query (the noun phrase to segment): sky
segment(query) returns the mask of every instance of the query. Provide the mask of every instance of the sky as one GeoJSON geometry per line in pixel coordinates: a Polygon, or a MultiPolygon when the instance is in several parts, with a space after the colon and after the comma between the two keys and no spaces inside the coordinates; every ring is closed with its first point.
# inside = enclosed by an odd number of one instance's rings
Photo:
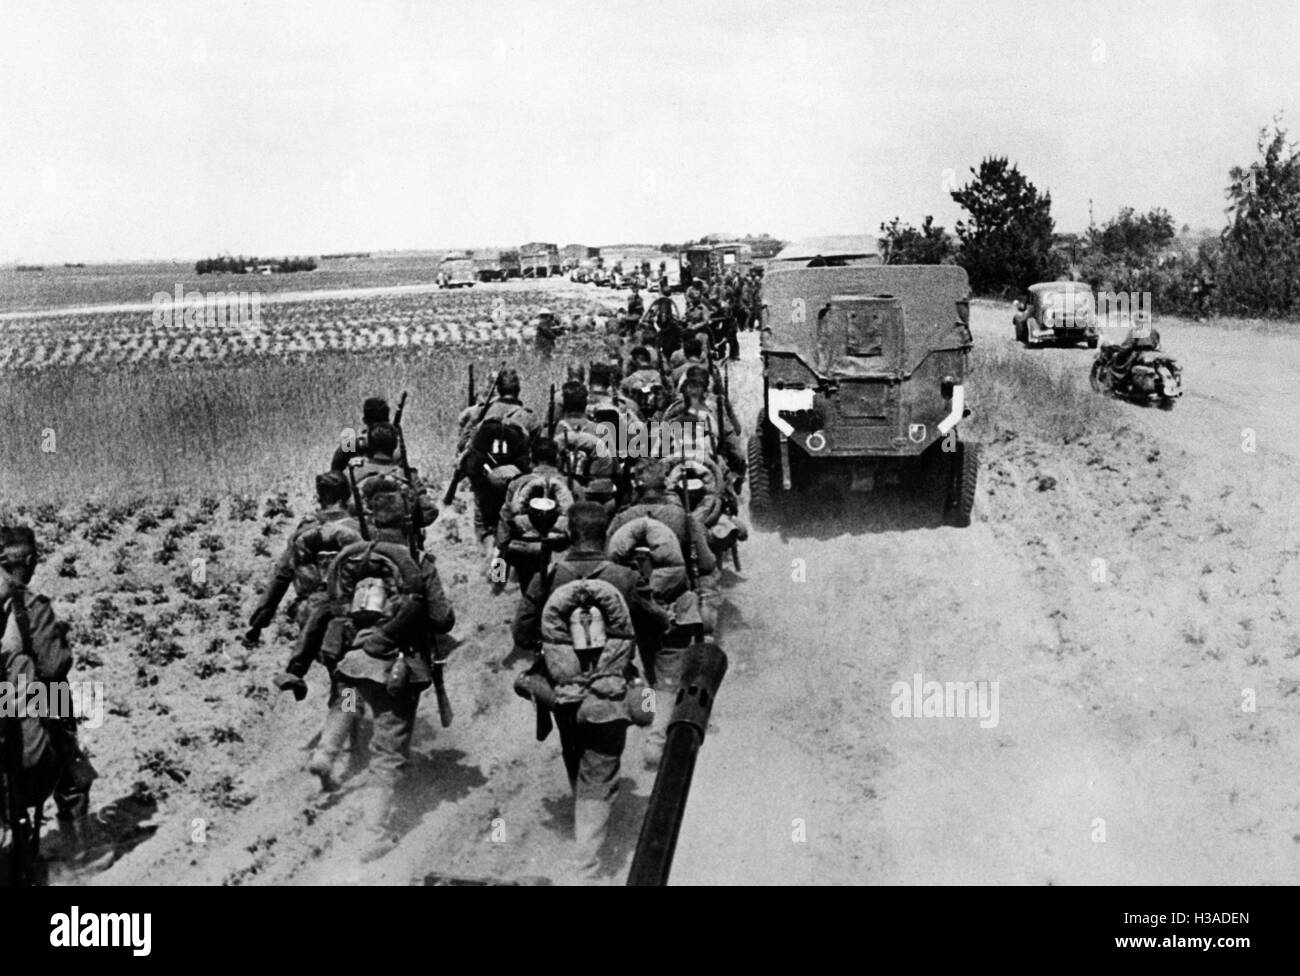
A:
{"type": "Polygon", "coordinates": [[[0,0],[0,263],[190,258],[229,252],[272,256],[343,251],[559,243],[669,242],[712,233],[769,233],[785,239],[831,233],[873,233],[894,215],[917,225],[928,213],[950,229],[962,213],[949,195],[987,155],[1007,156],[1052,200],[1058,231],[1078,231],[1126,206],[1168,209],[1180,226],[1221,228],[1228,169],[1254,160],[1259,132],[1280,112],[1300,142],[1300,2],[1057,3],[818,2],[453,2],[61,2],[0,0]]]}

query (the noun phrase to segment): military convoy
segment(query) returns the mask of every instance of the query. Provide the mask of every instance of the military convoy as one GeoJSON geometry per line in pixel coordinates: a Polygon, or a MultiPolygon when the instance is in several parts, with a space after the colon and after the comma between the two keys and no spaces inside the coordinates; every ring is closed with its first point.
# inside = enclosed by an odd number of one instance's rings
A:
{"type": "Polygon", "coordinates": [[[763,405],[748,447],[751,513],[756,520],[768,520],[786,495],[816,486],[861,492],[896,483],[941,508],[945,524],[964,527],[970,523],[979,465],[977,445],[959,439],[958,427],[967,415],[965,384],[972,339],[969,323],[969,286],[965,270],[955,266],[826,265],[815,258],[772,263],[764,276],[762,337],[763,405]]]}

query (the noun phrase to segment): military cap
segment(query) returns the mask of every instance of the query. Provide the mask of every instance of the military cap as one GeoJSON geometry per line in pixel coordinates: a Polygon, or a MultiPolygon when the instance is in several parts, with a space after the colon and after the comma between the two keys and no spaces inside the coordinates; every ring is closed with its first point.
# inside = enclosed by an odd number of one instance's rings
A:
{"type": "Polygon", "coordinates": [[[385,398],[379,397],[368,397],[363,404],[363,421],[368,424],[389,421],[389,405],[385,398]]]}

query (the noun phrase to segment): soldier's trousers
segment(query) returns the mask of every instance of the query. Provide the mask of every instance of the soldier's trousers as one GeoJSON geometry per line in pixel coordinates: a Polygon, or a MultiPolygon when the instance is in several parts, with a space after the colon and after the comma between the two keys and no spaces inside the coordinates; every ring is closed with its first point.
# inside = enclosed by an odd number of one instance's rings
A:
{"type": "Polygon", "coordinates": [[[286,672],[301,678],[306,676],[313,662],[319,660],[322,641],[331,616],[327,594],[323,590],[308,596],[300,605],[297,613],[299,632],[294,648],[285,667],[286,672]]]}
{"type": "Polygon", "coordinates": [[[363,721],[373,722],[373,732],[370,742],[369,775],[374,783],[391,787],[396,784],[409,753],[419,696],[411,693],[395,696],[391,695],[385,686],[369,681],[336,676],[331,688],[329,709],[320,742],[319,753],[332,761],[348,743],[354,725],[363,721]]]}
{"type": "Polygon", "coordinates": [[[577,722],[578,703],[558,705],[553,711],[553,717],[559,733],[563,757],[570,784],[576,798],[609,802],[616,793],[622,753],[626,743],[627,724],[623,722],[615,722],[595,724],[577,722]]]}
{"type": "Polygon", "coordinates": [[[494,536],[498,524],[501,507],[504,501],[504,488],[497,489],[486,479],[481,479],[471,485],[474,499],[474,522],[477,540],[481,544],[488,536],[494,536]]]}
{"type": "Polygon", "coordinates": [[[55,802],[57,819],[65,821],[78,820],[89,814],[89,790],[94,774],[82,760],[73,729],[70,740],[55,742],[66,737],[59,732],[52,732],[48,744],[34,765],[23,769],[13,783],[15,794],[13,798],[23,808],[36,808],[42,806],[47,798],[52,796],[55,802]],[[68,752],[69,748],[75,751],[75,755],[68,752]]]}
{"type": "Polygon", "coordinates": [[[647,672],[647,679],[654,691],[654,710],[651,724],[647,732],[647,745],[653,750],[661,750],[666,739],[666,734],[682,673],[689,637],[682,631],[674,629],[667,634],[647,643],[642,652],[642,660],[647,672]]]}

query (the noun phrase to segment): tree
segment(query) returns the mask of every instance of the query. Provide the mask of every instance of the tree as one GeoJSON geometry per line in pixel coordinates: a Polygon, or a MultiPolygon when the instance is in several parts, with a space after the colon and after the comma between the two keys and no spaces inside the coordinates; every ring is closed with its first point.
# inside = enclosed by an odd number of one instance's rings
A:
{"type": "Polygon", "coordinates": [[[943,227],[934,225],[932,216],[926,215],[920,229],[901,223],[901,219],[896,217],[888,224],[881,223],[882,243],[884,251],[884,264],[947,264],[955,252],[955,247],[943,227]]]}
{"type": "Polygon", "coordinates": [[[952,198],[969,213],[969,219],[957,222],[956,229],[961,245],[956,262],[967,270],[973,290],[979,293],[995,293],[1008,289],[1023,289],[1036,282],[1055,278],[1062,271],[1060,259],[1051,250],[1053,227],[1050,194],[1041,194],[1006,158],[989,157],[982,161],[978,171],[972,168],[973,182],[951,193],[952,198]]]}
{"type": "Polygon", "coordinates": [[[1085,255],[1082,264],[1082,276],[1097,292],[1149,293],[1153,305],[1163,308],[1180,304],[1172,292],[1182,285],[1173,268],[1162,267],[1161,257],[1175,239],[1174,220],[1164,209],[1158,208],[1140,215],[1131,207],[1123,207],[1118,214],[1100,227],[1090,226],[1085,239],[1085,255]]]}
{"type": "Polygon", "coordinates": [[[1300,157],[1275,118],[1271,135],[1267,128],[1261,130],[1257,146],[1261,158],[1244,168],[1234,166],[1229,173],[1230,182],[1226,190],[1229,223],[1223,234],[1218,280],[1220,306],[1227,311],[1274,315],[1300,313],[1300,157]]]}

